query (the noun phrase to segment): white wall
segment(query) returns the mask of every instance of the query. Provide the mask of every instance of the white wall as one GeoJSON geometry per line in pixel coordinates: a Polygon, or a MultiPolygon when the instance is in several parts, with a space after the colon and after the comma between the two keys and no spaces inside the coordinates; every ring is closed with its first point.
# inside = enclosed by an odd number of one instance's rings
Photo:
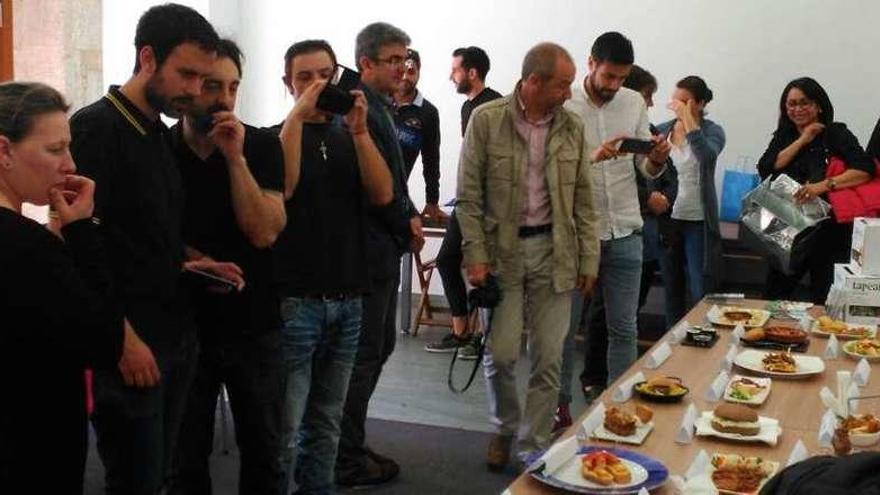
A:
{"type": "MultiPolygon", "coordinates": [[[[606,30],[620,30],[634,42],[636,61],[656,75],[660,85],[651,119],[658,123],[672,116],[664,107],[676,80],[690,73],[703,76],[717,98],[707,107],[711,118],[726,128],[728,142],[718,165],[734,164],[744,155],[753,163],[766,146],[777,119],[779,94],[788,80],[805,74],[815,77],[830,93],[837,115],[865,143],[880,112],[880,93],[875,89],[880,78],[876,52],[880,35],[875,25],[880,15],[880,2],[869,0],[740,0],[736,2],[697,0],[640,0],[590,1],[584,0],[502,1],[448,0],[440,2],[390,0],[314,2],[274,0],[194,0],[186,2],[212,18],[212,9],[241,44],[247,60],[239,108],[244,119],[257,125],[280,122],[292,103],[281,82],[284,50],[294,41],[317,37],[329,40],[342,63],[353,66],[354,37],[361,27],[378,19],[393,23],[408,32],[422,56],[421,91],[439,108],[443,141],[441,149],[441,200],[454,195],[457,156],[460,144],[459,113],[462,100],[448,80],[451,53],[456,47],[474,44],[486,49],[493,63],[487,83],[504,94],[510,91],[517,79],[523,54],[536,42],[547,40],[565,45],[579,64],[579,80],[585,75],[587,54],[592,40],[606,30]]],[[[123,81],[133,64],[132,38],[137,18],[151,1],[105,2],[105,81],[123,81]]],[[[410,183],[413,199],[420,206],[424,201],[424,189],[418,164],[410,183]]],[[[436,244],[427,248],[431,257],[436,244]]]]}

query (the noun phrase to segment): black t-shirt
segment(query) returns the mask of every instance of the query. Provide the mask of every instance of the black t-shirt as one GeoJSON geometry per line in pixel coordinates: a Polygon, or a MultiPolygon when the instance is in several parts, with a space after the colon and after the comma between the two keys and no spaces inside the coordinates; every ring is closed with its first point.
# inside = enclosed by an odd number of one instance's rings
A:
{"type": "Polygon", "coordinates": [[[405,169],[404,176],[408,181],[416,160],[420,153],[422,157],[423,173],[426,190],[426,202],[430,204],[437,204],[439,200],[439,188],[440,170],[439,155],[440,139],[439,116],[437,108],[418,93],[415,99],[412,103],[396,107],[394,115],[398,139],[403,155],[405,169]]]}
{"type": "MultiPolygon", "coordinates": [[[[360,294],[368,290],[368,271],[365,244],[366,201],[353,142],[349,133],[337,123],[305,123],[303,129],[300,178],[294,194],[286,203],[287,225],[274,246],[275,273],[279,291],[282,296],[293,297],[334,294],[360,294]]],[[[273,130],[281,130],[279,124],[273,130]]]]}
{"type": "Polygon", "coordinates": [[[87,429],[83,373],[86,366],[115,369],[121,352],[123,336],[122,315],[118,308],[111,306],[112,287],[95,226],[84,219],[63,228],[64,243],[39,224],[0,206],[0,316],[0,374],[3,378],[3,398],[0,410],[0,486],[4,493],[76,493],[82,489],[82,464],[85,460],[87,429]],[[47,445],[59,460],[48,479],[44,467],[47,445]]]}
{"type": "Polygon", "coordinates": [[[72,137],[71,152],[80,172],[96,181],[95,214],[101,221],[101,231],[118,303],[137,332],[161,363],[193,339],[194,327],[187,300],[180,286],[182,262],[184,255],[181,227],[184,197],[180,177],[170,145],[169,130],[159,119],[150,120],[113,85],[103,98],[77,111],[70,120],[72,137]]]}
{"type": "MultiPolygon", "coordinates": [[[[218,149],[202,161],[183,139],[180,122],[172,128],[173,145],[186,196],[183,223],[184,239],[187,245],[219,261],[235,262],[243,269],[246,285],[242,291],[223,294],[209,291],[199,284],[192,284],[191,291],[201,341],[210,341],[217,337],[248,334],[259,334],[278,329],[280,325],[279,305],[272,283],[271,250],[254,248],[239,228],[233,207],[230,179],[226,160],[218,149]]],[[[248,168],[261,189],[283,193],[284,179],[283,153],[278,138],[269,132],[245,125],[244,154],[248,168]]]]}
{"type": "Polygon", "coordinates": [[[874,159],[880,160],[880,119],[878,119],[874,129],[865,150],[870,156],[874,159]]]}
{"type": "Polygon", "coordinates": [[[477,96],[470,100],[466,100],[462,105],[461,112],[461,124],[462,136],[464,136],[471,113],[477,107],[482,104],[502,97],[502,95],[496,91],[488,87],[485,87],[477,96]]]}
{"type": "Polygon", "coordinates": [[[783,172],[801,184],[808,182],[815,183],[824,180],[826,176],[827,160],[831,155],[843,159],[848,169],[862,170],[874,176],[874,166],[871,160],[859,144],[857,139],[848,129],[845,124],[834,122],[801,149],[789,165],[779,170],[775,170],[775,162],[779,153],[794,142],[798,136],[793,134],[784,134],[776,132],[767,149],[759,160],[758,171],[762,180],[769,176],[775,177],[783,172]]]}

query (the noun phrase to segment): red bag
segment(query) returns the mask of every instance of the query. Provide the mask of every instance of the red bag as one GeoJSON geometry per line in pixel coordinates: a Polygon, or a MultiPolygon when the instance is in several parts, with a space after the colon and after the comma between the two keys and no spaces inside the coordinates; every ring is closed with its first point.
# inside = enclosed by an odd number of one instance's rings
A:
{"type": "MultiPolygon", "coordinates": [[[[830,191],[827,194],[835,218],[838,223],[850,223],[857,217],[880,217],[880,160],[875,159],[874,162],[876,167],[874,177],[869,181],[858,186],[830,191]]],[[[844,172],[847,168],[843,160],[835,156],[830,156],[826,168],[826,178],[834,177],[844,172]]]]}

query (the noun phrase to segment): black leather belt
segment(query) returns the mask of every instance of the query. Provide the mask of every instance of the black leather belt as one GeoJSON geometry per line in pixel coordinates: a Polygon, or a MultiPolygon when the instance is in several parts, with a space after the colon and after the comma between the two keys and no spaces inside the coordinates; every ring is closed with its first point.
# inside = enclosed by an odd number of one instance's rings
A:
{"type": "Polygon", "coordinates": [[[532,226],[523,226],[519,227],[518,234],[518,238],[526,238],[548,233],[552,232],[552,224],[544,224],[546,225],[532,226]]]}

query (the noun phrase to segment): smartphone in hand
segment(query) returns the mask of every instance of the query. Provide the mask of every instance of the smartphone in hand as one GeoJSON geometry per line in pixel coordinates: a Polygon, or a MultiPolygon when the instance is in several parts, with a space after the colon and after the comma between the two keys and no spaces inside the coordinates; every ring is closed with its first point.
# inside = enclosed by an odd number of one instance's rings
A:
{"type": "Polygon", "coordinates": [[[184,268],[184,273],[188,273],[209,291],[219,293],[229,293],[238,291],[236,282],[219,276],[213,273],[206,271],[193,268],[184,268]]]}
{"type": "Polygon", "coordinates": [[[647,140],[631,138],[626,138],[621,141],[618,150],[622,153],[645,154],[649,154],[656,144],[653,140],[647,140]]]}

